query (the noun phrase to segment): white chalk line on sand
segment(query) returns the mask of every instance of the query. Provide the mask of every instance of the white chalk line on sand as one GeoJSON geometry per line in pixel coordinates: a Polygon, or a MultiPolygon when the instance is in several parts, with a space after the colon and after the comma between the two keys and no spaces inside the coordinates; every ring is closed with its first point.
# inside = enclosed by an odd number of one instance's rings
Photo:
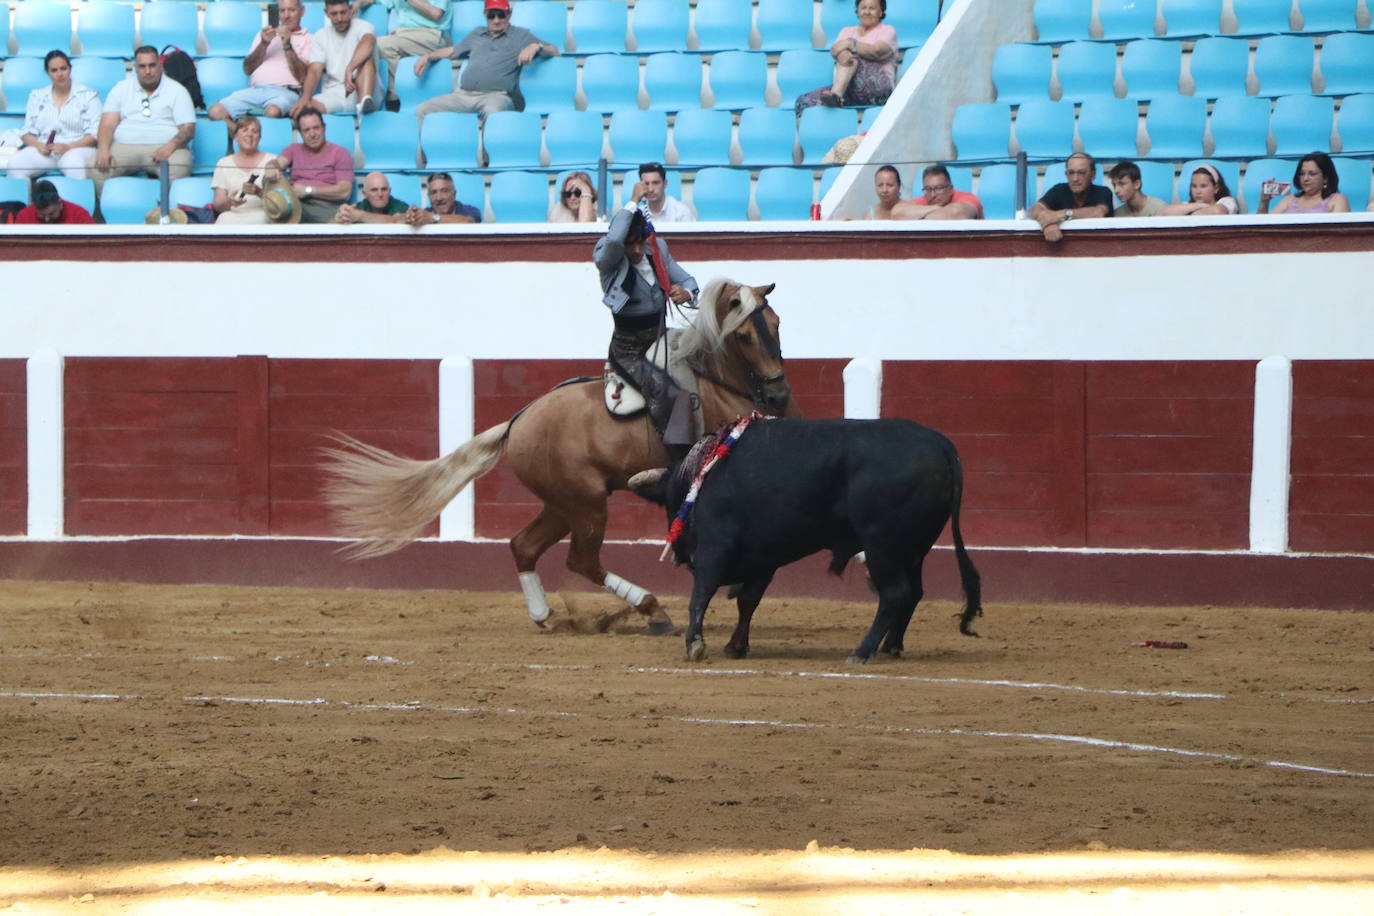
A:
{"type": "MultiPolygon", "coordinates": [[[[1047,733],[1030,733],[854,724],[841,725],[771,720],[707,718],[635,714],[634,719],[695,725],[823,730],[852,730],[878,734],[941,737],[966,737],[1059,743],[1261,766],[1307,773],[1374,779],[1374,773],[1308,765],[1276,760],[1258,760],[1237,755],[1082,736],[1047,733]]],[[[358,703],[320,698],[304,699],[215,696],[185,696],[180,699],[185,703],[217,703],[268,706],[299,706],[326,707],[365,711],[417,711],[467,715],[504,715],[551,718],[602,719],[607,717],[567,711],[531,711],[510,707],[430,705],[415,700],[402,703],[358,703]]],[[[0,691],[0,698],[23,699],[61,699],[118,701],[149,699],[140,695],[0,691]]]]}

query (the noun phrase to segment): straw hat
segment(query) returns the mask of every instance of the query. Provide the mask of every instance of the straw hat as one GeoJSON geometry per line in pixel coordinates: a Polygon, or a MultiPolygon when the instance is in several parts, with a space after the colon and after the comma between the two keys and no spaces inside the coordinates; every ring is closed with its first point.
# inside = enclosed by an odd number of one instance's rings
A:
{"type": "MultiPolygon", "coordinates": [[[[176,206],[171,206],[168,213],[170,223],[187,224],[188,220],[186,213],[176,206]]],[[[145,224],[154,225],[161,225],[161,215],[160,206],[156,206],[145,214],[145,224]]]]}
{"type": "Polygon", "coordinates": [[[302,215],[302,207],[298,196],[291,184],[285,180],[278,180],[267,183],[264,187],[262,194],[262,204],[269,221],[276,223],[299,223],[302,215]]]}

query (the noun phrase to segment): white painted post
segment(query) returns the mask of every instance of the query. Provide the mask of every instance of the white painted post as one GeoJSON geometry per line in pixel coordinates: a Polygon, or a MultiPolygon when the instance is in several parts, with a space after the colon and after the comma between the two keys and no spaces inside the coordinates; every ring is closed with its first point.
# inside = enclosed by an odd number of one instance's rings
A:
{"type": "Polygon", "coordinates": [[[881,361],[867,358],[857,358],[850,361],[845,367],[842,374],[844,385],[844,417],[852,419],[878,419],[881,415],[882,367],[881,361]]]}
{"type": "Polygon", "coordinates": [[[1260,553],[1284,553],[1288,548],[1288,516],[1290,481],[1292,398],[1292,368],[1290,359],[1275,356],[1261,360],[1256,367],[1253,431],[1253,448],[1250,511],[1250,550],[1260,553]]]}
{"type": "MultiPolygon", "coordinates": [[[[439,454],[445,456],[475,436],[474,402],[475,389],[472,359],[464,357],[441,359],[439,367],[439,454]]],[[[475,535],[475,507],[474,486],[469,486],[450,502],[440,513],[440,540],[472,540],[475,535]]]]}
{"type": "Polygon", "coordinates": [[[57,539],[64,535],[64,358],[54,349],[45,347],[27,360],[27,456],[28,500],[27,511],[28,537],[40,539],[57,539]]]}

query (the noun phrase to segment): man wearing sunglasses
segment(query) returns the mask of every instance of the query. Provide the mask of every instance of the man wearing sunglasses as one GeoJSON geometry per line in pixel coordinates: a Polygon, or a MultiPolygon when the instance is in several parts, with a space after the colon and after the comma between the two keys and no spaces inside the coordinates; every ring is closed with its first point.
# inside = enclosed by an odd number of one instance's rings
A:
{"type": "Polygon", "coordinates": [[[164,76],[162,62],[156,48],[144,45],[135,51],[133,73],[114,87],[107,96],[98,128],[97,151],[93,164],[98,193],[106,178],[141,173],[157,177],[160,163],[168,161],[170,179],[190,176],[192,159],[188,146],[195,132],[195,109],[188,91],[174,80],[164,76]]]}
{"type": "Polygon", "coordinates": [[[523,110],[523,102],[518,89],[521,68],[539,57],[556,57],[560,52],[556,45],[542,41],[527,29],[510,25],[510,0],[485,0],[486,27],[475,29],[455,45],[431,51],[417,60],[414,68],[416,76],[422,76],[431,63],[445,59],[459,60],[467,57],[468,62],[462,73],[459,91],[428,99],[417,108],[417,116],[421,121],[430,113],[445,111],[486,114],[512,109],[523,110]]]}

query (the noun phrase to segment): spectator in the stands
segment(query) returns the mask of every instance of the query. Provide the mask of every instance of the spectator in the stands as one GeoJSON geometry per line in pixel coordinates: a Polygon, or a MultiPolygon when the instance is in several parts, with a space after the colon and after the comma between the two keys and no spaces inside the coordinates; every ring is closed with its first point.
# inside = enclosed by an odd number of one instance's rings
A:
{"type": "Polygon", "coordinates": [[[31,204],[19,210],[15,217],[16,224],[92,224],[94,220],[89,212],[79,205],[62,199],[52,181],[40,180],[34,186],[31,204]]]}
{"type": "Polygon", "coordinates": [[[695,219],[693,212],[687,205],[666,193],[666,171],[663,165],[656,162],[641,164],[638,169],[639,181],[634,184],[630,192],[630,201],[640,206],[650,220],[657,224],[676,222],[689,222],[695,219]]]}
{"type": "Polygon", "coordinates": [[[377,50],[387,69],[387,107],[391,110],[399,109],[399,99],[395,90],[397,62],[399,58],[424,55],[448,44],[452,15],[450,0],[358,0],[358,11],[364,10],[374,2],[381,4],[393,17],[393,27],[384,35],[377,38],[377,50]]]}
{"type": "Polygon", "coordinates": [[[480,209],[457,200],[455,186],[452,178],[447,172],[437,172],[428,176],[426,185],[430,206],[422,209],[416,206],[410,206],[405,216],[405,222],[418,228],[433,223],[479,223],[483,221],[480,209]]]}
{"type": "Polygon", "coordinates": [[[908,202],[900,202],[892,208],[893,218],[916,220],[949,220],[982,219],[984,215],[980,199],[972,193],[955,189],[948,169],[940,164],[934,164],[924,169],[922,174],[923,194],[908,202]]]}
{"type": "Polygon", "coordinates": [[[278,25],[265,27],[254,38],[243,64],[244,72],[249,75],[249,87],[234,92],[212,105],[207,112],[209,119],[235,122],[244,115],[259,110],[268,118],[286,118],[299,99],[310,59],[313,37],[301,24],[303,12],[302,0],[278,0],[278,25]]]}
{"type": "Polygon", "coordinates": [[[347,201],[352,194],[355,177],[352,154],[342,146],[327,141],[323,115],[313,108],[306,108],[297,119],[295,124],[303,142],[290,144],[270,164],[277,169],[289,171],[291,183],[301,203],[301,223],[327,223],[332,221],[339,206],[347,201]]]}
{"type": "Polygon", "coordinates": [[[1123,203],[1112,212],[1114,217],[1150,217],[1160,215],[1166,205],[1161,199],[1145,194],[1142,189],[1141,173],[1138,164],[1128,160],[1121,160],[1106,173],[1112,184],[1115,195],[1123,203]]]}
{"type": "Polygon", "coordinates": [[[71,80],[71,60],[62,50],[52,50],[44,57],[44,65],[51,85],[32,90],[28,96],[22,136],[23,146],[11,156],[8,162],[8,176],[15,178],[34,178],[46,172],[59,169],[69,178],[81,180],[88,177],[88,169],[96,154],[97,136],[102,108],[99,95],[92,89],[71,80]]]}
{"type": "Polygon", "coordinates": [[[192,160],[189,144],[195,133],[196,122],[194,105],[188,92],[181,84],[166,76],[158,50],[150,45],[135,50],[133,74],[115,85],[105,100],[99,126],[92,174],[99,187],[109,177],[146,173],[157,178],[161,162],[168,161],[170,179],[190,176],[192,160]]]}
{"type": "Polygon", "coordinates": [[[564,180],[559,196],[550,209],[548,216],[548,222],[565,223],[572,222],[583,223],[594,222],[596,218],[597,195],[588,172],[578,171],[570,174],[564,180]]]}
{"type": "Polygon", "coordinates": [[[1293,175],[1290,193],[1284,194],[1271,209],[1270,202],[1274,194],[1264,193],[1269,182],[1263,182],[1257,213],[1320,213],[1351,212],[1349,199],[1339,191],[1339,178],[1333,162],[1326,153],[1312,152],[1300,160],[1293,175]]]}
{"type": "Polygon", "coordinates": [[[410,206],[392,195],[391,187],[387,176],[379,171],[374,171],[365,176],[363,184],[363,199],[355,205],[346,203],[340,206],[334,221],[341,224],[364,223],[404,223],[410,206]]]}
{"type": "Polygon", "coordinates": [[[897,168],[890,164],[884,164],[877,169],[874,175],[874,188],[876,200],[867,217],[876,220],[890,220],[896,218],[893,214],[894,208],[902,203],[900,174],[897,168]]]}
{"type": "Polygon", "coordinates": [[[1053,186],[1029,209],[1027,216],[1039,223],[1047,241],[1055,242],[1062,238],[1061,224],[1070,220],[1110,216],[1113,211],[1112,191],[1093,183],[1096,172],[1095,160],[1086,153],[1074,153],[1065,164],[1066,181],[1053,186]]]}
{"type": "Polygon", "coordinates": [[[261,151],[259,147],[262,130],[260,121],[254,115],[242,115],[234,124],[233,138],[238,148],[236,152],[221,158],[216,164],[210,184],[215,194],[210,207],[217,213],[215,223],[248,225],[269,223],[268,218],[263,208],[262,195],[268,166],[275,157],[273,153],[261,151]]]}
{"type": "Polygon", "coordinates": [[[805,108],[821,105],[832,107],[847,106],[872,106],[884,104],[894,89],[897,63],[898,41],[895,28],[882,23],[887,11],[887,0],[856,0],[855,9],[859,24],[841,29],[829,51],[835,62],[832,84],[803,94],[795,100],[795,109],[798,114],[805,108]]]}
{"type": "Polygon", "coordinates": [[[321,113],[360,111],[365,114],[377,108],[373,96],[377,77],[374,55],[376,48],[375,28],[368,22],[356,16],[350,0],[325,0],[326,25],[312,36],[309,65],[302,83],[301,97],[289,110],[293,118],[310,107],[321,113]]]}
{"type": "Polygon", "coordinates": [[[1216,168],[1210,165],[1204,164],[1197,167],[1191,175],[1189,202],[1166,205],[1161,215],[1233,215],[1239,212],[1239,204],[1229,189],[1224,179],[1216,168]]]}

